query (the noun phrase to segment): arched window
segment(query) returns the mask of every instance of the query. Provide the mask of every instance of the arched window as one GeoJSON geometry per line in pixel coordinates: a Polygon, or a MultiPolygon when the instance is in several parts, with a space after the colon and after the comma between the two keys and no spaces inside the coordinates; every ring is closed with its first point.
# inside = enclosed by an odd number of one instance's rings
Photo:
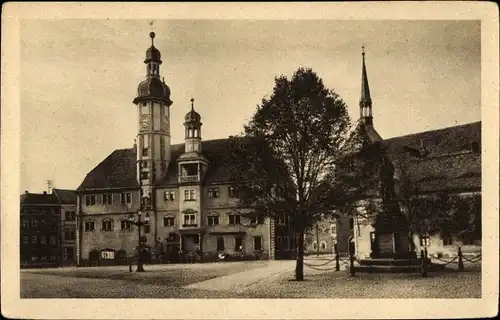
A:
{"type": "Polygon", "coordinates": [[[313,250],[317,250],[317,242],[315,241],[314,240],[312,244],[313,250]]]}

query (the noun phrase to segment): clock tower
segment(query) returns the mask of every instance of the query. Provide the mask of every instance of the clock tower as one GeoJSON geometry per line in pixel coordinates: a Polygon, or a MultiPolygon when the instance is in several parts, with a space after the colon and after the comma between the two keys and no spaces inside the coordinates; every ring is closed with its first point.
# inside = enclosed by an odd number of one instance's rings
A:
{"type": "Polygon", "coordinates": [[[151,46],[146,52],[146,59],[143,61],[146,65],[146,79],[138,85],[137,97],[132,101],[138,106],[138,131],[136,147],[137,149],[137,178],[141,189],[142,197],[148,197],[151,201],[152,190],[152,186],[163,179],[171,159],[170,114],[170,107],[173,103],[170,99],[170,89],[160,77],[160,65],[162,64],[160,51],[154,45],[155,32],[150,32],[151,46]]]}

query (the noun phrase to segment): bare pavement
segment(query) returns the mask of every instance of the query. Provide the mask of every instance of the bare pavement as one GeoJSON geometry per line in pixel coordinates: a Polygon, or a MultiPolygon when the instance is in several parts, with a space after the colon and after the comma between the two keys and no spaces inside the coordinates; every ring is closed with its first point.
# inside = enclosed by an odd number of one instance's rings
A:
{"type": "Polygon", "coordinates": [[[466,266],[465,272],[448,271],[430,274],[425,278],[418,274],[360,274],[350,277],[345,264],[341,264],[341,271],[334,271],[335,265],[331,256],[310,257],[305,261],[309,266],[305,267],[305,281],[292,281],[294,275],[295,261],[262,261],[228,262],[196,264],[148,265],[145,273],[129,272],[128,266],[119,266],[84,268],[33,269],[21,271],[21,298],[189,298],[371,298],[481,298],[481,272],[478,266],[466,266]]]}

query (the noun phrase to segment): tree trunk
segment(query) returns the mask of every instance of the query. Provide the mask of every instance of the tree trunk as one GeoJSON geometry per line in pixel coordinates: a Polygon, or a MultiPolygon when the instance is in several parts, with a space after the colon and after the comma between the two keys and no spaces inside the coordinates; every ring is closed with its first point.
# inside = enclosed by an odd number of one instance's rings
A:
{"type": "Polygon", "coordinates": [[[301,228],[300,232],[299,233],[298,248],[298,252],[297,256],[295,274],[295,280],[298,281],[303,281],[304,279],[304,274],[303,270],[304,266],[304,228],[301,228]]]}
{"type": "Polygon", "coordinates": [[[416,250],[416,246],[415,244],[413,235],[414,235],[412,231],[409,231],[408,234],[409,239],[410,249],[411,252],[415,252],[416,250]]]}

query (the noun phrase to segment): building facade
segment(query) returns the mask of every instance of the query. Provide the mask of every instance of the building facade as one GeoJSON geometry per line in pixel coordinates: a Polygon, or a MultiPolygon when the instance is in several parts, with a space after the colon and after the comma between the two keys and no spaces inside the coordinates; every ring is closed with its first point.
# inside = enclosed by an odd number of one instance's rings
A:
{"type": "Polygon", "coordinates": [[[79,265],[96,265],[124,263],[140,253],[146,262],[164,262],[185,261],[192,257],[206,261],[218,259],[220,255],[251,259],[274,259],[275,220],[264,217],[248,218],[244,211],[252,209],[238,207],[238,187],[233,185],[227,168],[231,165],[230,150],[235,139],[244,147],[248,146],[248,152],[256,152],[252,140],[241,138],[234,138],[202,141],[202,126],[201,115],[195,111],[194,99],[191,99],[191,107],[184,119],[185,135],[183,144],[171,144],[170,127],[170,123],[170,109],[173,103],[170,99],[170,89],[160,77],[161,54],[154,45],[155,34],[151,33],[151,46],[146,52],[146,79],[139,84],[135,103],[138,122],[137,135],[133,148],[116,150],[87,174],[78,189],[77,240],[78,244],[77,253],[79,265]],[[136,216],[140,212],[142,217],[148,216],[150,222],[143,227],[143,235],[140,246],[138,228],[127,219],[132,215],[136,216]]]}
{"type": "Polygon", "coordinates": [[[60,233],[61,255],[61,265],[66,266],[71,266],[76,264],[76,211],[77,207],[76,190],[53,189],[53,193],[57,198],[60,205],[60,233]]]}
{"type": "Polygon", "coordinates": [[[64,265],[73,265],[76,260],[74,255],[76,243],[74,237],[66,237],[65,231],[71,225],[75,229],[75,223],[74,219],[76,211],[76,191],[55,189],[50,193],[30,193],[27,191],[20,197],[20,264],[22,268],[35,267],[54,267],[64,265]],[[73,221],[65,221],[64,217],[73,217],[73,221]]]}

